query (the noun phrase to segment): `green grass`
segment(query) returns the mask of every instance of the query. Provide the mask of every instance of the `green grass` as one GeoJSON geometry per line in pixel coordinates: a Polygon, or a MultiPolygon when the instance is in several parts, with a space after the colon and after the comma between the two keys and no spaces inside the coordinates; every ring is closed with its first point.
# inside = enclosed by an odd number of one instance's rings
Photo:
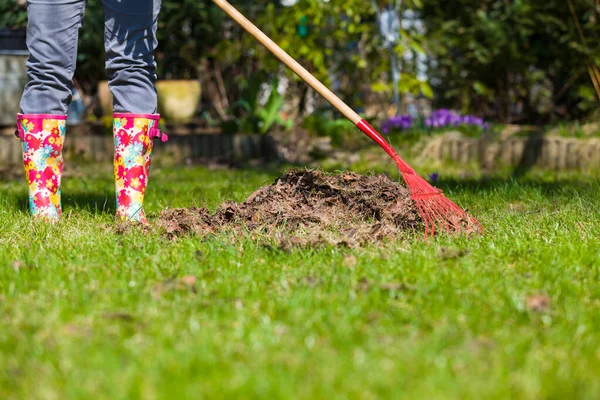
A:
{"type": "MultiPolygon", "coordinates": [[[[336,398],[518,398],[529,399],[598,398],[600,394],[600,213],[600,187],[596,178],[529,173],[517,181],[504,174],[482,180],[477,176],[460,180],[453,172],[443,170],[440,185],[449,197],[471,210],[486,227],[486,236],[469,239],[441,237],[425,242],[420,238],[357,249],[331,248],[285,252],[260,246],[247,238],[212,237],[208,239],[192,236],[170,241],[155,233],[115,234],[112,228],[113,199],[111,169],[92,166],[64,178],[63,203],[66,215],[62,222],[53,226],[32,223],[26,213],[26,187],[21,181],[0,181],[0,399],[57,399],[336,398]],[[528,296],[548,295],[550,306],[537,312],[526,305],[528,296]],[[184,285],[169,285],[163,282],[188,275],[196,276],[196,294],[184,285]],[[453,259],[442,254],[465,251],[453,259]]],[[[225,199],[242,200],[258,186],[269,183],[278,173],[252,170],[211,171],[198,167],[153,169],[146,207],[151,220],[164,208],[197,205],[214,207],[225,199]]]]}

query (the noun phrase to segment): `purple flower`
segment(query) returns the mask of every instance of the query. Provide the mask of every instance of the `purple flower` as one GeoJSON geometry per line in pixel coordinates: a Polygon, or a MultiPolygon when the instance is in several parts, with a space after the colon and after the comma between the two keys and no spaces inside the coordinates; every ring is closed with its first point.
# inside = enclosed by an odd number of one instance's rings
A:
{"type": "Polygon", "coordinates": [[[451,126],[470,125],[479,126],[485,130],[489,127],[482,118],[470,115],[464,115],[464,116],[446,109],[440,109],[433,111],[429,117],[425,119],[424,123],[426,127],[432,128],[441,128],[451,126]]]}
{"type": "Polygon", "coordinates": [[[435,172],[429,175],[429,177],[430,181],[434,184],[436,184],[439,176],[439,173],[437,172],[435,172]]]}
{"type": "MultiPolygon", "coordinates": [[[[439,128],[463,126],[477,126],[485,130],[489,129],[489,125],[482,118],[471,115],[462,115],[447,109],[439,109],[433,111],[430,116],[424,119],[423,122],[424,126],[430,129],[435,129],[439,128]]],[[[393,131],[405,131],[410,129],[414,126],[414,121],[410,115],[400,115],[391,117],[382,123],[381,129],[384,134],[388,134],[393,131]]]]}
{"type": "Polygon", "coordinates": [[[382,124],[382,131],[387,134],[393,129],[404,131],[410,129],[412,126],[412,118],[408,115],[401,115],[395,116],[390,118],[382,124]]]}
{"type": "Polygon", "coordinates": [[[389,123],[385,122],[382,125],[382,132],[385,134],[389,134],[391,129],[389,123]]]}

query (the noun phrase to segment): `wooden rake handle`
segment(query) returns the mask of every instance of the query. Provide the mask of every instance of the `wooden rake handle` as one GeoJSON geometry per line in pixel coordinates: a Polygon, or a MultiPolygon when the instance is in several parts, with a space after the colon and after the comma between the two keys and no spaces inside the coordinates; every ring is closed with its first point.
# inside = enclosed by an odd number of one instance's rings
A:
{"type": "Polygon", "coordinates": [[[272,40],[242,14],[226,0],[211,0],[227,14],[249,33],[254,37],[288,67],[322,96],[332,105],[356,125],[363,119],[352,109],[301,65],[272,40]]]}

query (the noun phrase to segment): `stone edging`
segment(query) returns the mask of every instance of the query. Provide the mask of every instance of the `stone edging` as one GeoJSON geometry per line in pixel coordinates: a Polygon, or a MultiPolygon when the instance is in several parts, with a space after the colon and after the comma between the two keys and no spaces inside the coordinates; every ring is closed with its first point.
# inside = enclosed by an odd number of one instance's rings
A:
{"type": "MultiPolygon", "coordinates": [[[[585,139],[554,137],[534,137],[530,138],[510,137],[499,140],[463,137],[453,133],[433,138],[420,143],[419,147],[415,149],[421,162],[440,162],[449,161],[461,164],[477,163],[488,170],[502,166],[517,167],[527,167],[534,166],[552,170],[577,170],[600,169],[600,139],[595,138],[585,139]]],[[[178,162],[201,160],[217,160],[225,162],[235,162],[251,160],[271,160],[286,159],[276,139],[267,135],[248,135],[198,134],[181,136],[171,135],[167,143],[156,143],[155,152],[157,158],[163,155],[170,160],[178,162]]],[[[68,135],[65,144],[65,156],[97,161],[111,161],[114,153],[112,136],[105,135],[68,135]]],[[[21,147],[19,140],[12,136],[0,136],[0,166],[15,165],[22,163],[21,147]]]]}
{"type": "MultiPolygon", "coordinates": [[[[227,162],[242,161],[260,159],[270,160],[277,157],[276,147],[272,138],[264,135],[246,135],[242,134],[230,135],[198,134],[200,135],[170,136],[167,143],[155,142],[155,154],[157,158],[163,155],[176,162],[183,162],[189,160],[217,160],[227,162]]],[[[100,161],[111,161],[114,153],[114,145],[112,136],[88,135],[83,136],[73,135],[68,135],[65,141],[64,157],[76,157],[87,160],[100,161]]],[[[22,163],[21,143],[15,136],[0,136],[0,165],[14,165],[22,163]]]]}
{"type": "Polygon", "coordinates": [[[452,161],[460,164],[477,163],[483,167],[489,169],[501,166],[520,167],[529,167],[534,166],[554,170],[583,170],[600,168],[600,139],[594,138],[584,139],[556,137],[510,137],[498,140],[492,140],[484,138],[469,138],[450,133],[446,135],[434,138],[425,142],[419,156],[422,161],[452,161]]]}

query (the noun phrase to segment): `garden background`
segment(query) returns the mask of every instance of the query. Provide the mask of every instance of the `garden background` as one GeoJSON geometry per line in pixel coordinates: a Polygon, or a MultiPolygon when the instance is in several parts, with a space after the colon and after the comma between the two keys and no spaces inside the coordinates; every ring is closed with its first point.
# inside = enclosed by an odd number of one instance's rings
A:
{"type": "MultiPolygon", "coordinates": [[[[579,122],[578,126],[560,130],[565,135],[597,134],[597,129],[580,129],[581,125],[593,119],[600,92],[598,65],[598,5],[590,0],[534,2],[530,1],[440,2],[427,0],[396,2],[343,1],[298,0],[285,5],[278,2],[233,2],[252,20],[352,106],[380,123],[387,117],[396,115],[427,116],[431,108],[449,108],[465,114],[473,114],[495,124],[515,124],[539,127],[579,122]],[[382,36],[375,9],[397,9],[400,18],[392,33],[382,36]],[[402,100],[398,104],[393,101],[393,73],[399,76],[397,87],[402,100]]],[[[266,133],[275,129],[305,125],[314,134],[329,133],[342,123],[336,114],[327,114],[328,106],[231,21],[211,1],[164,1],[158,31],[160,44],[156,54],[159,80],[200,80],[201,102],[194,110],[193,119],[200,125],[216,127],[227,132],[266,133]]],[[[99,83],[105,80],[103,42],[103,17],[100,1],[89,0],[79,46],[76,86],[85,111],[72,109],[86,121],[103,117],[98,96],[99,83]]],[[[0,4],[0,27],[14,29],[23,28],[27,22],[24,2],[4,0],[0,4]]]]}
{"type": "Polygon", "coordinates": [[[422,230],[400,232],[395,239],[362,243],[320,241],[309,246],[294,246],[292,238],[272,237],[259,230],[174,235],[159,224],[165,213],[181,208],[217,210],[226,201],[241,202],[292,168],[319,168],[336,175],[347,169],[364,174],[384,173],[396,180],[397,172],[389,158],[207,0],[164,1],[159,22],[158,83],[161,128],[171,136],[167,143],[156,143],[145,207],[151,226],[148,230],[124,229],[115,223],[111,100],[105,81],[101,1],[88,0],[67,130],[62,221],[55,225],[36,224],[29,217],[20,143],[13,135],[27,54],[22,41],[27,18],[24,0],[0,0],[0,399],[142,398],[147,399],[199,398],[599,398],[600,392],[600,293],[598,286],[600,251],[600,137],[598,106],[600,99],[600,2],[593,0],[425,0],[397,1],[337,0],[233,1],[234,5],[378,128],[418,172],[483,223],[485,235],[438,236],[423,241],[422,230]]]}

